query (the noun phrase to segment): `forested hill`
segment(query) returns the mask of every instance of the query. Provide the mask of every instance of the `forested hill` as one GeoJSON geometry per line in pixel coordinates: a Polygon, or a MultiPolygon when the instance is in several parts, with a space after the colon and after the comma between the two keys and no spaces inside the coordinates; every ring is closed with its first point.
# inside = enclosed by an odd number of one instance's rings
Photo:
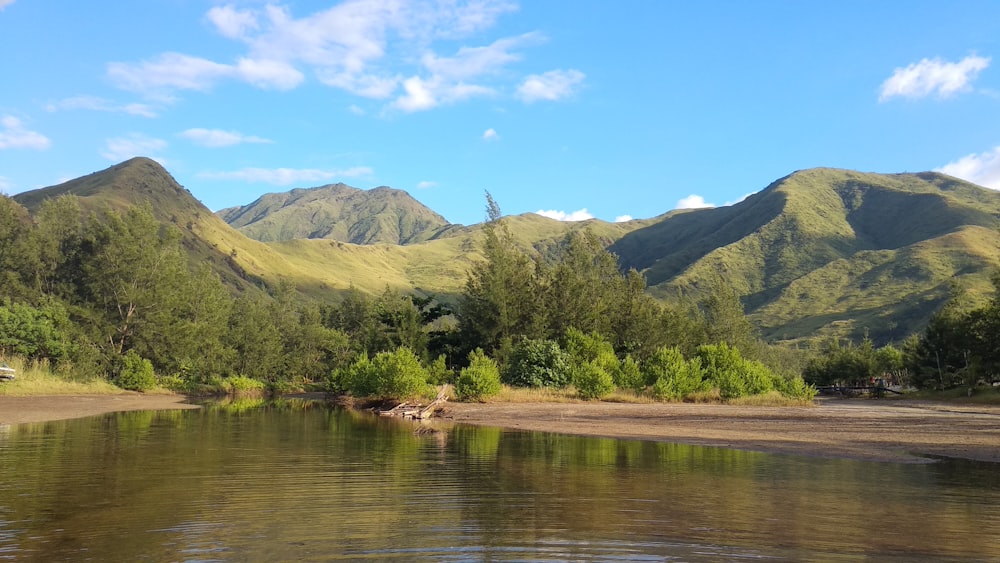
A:
{"type": "Polygon", "coordinates": [[[288,192],[265,194],[249,205],[224,209],[216,213],[226,222],[250,238],[265,242],[305,239],[328,239],[357,244],[411,244],[433,238],[450,225],[444,218],[418,202],[406,192],[386,187],[362,190],[339,183],[308,189],[295,189],[288,192]]]}
{"type": "MultiPolygon", "coordinates": [[[[596,221],[565,223],[530,214],[503,218],[519,245],[528,254],[550,262],[559,255],[566,234],[588,228],[618,256],[622,269],[635,268],[646,276],[651,294],[669,301],[682,297],[696,299],[719,278],[741,294],[748,314],[769,341],[869,335],[878,343],[896,342],[922,329],[957,287],[975,304],[990,291],[989,275],[1000,262],[1000,193],[939,174],[872,174],[830,169],[813,169],[793,173],[735,205],[720,208],[671,212],[653,219],[623,223],[596,221]]],[[[252,204],[220,212],[233,226],[208,210],[153,160],[138,158],[54,187],[19,194],[13,198],[34,213],[44,199],[64,194],[76,195],[85,211],[99,211],[107,206],[118,209],[148,202],[157,221],[178,227],[191,264],[209,263],[228,286],[240,291],[286,283],[305,296],[336,301],[350,286],[375,296],[387,288],[454,301],[463,288],[470,267],[481,258],[482,225],[454,226],[401,191],[384,188],[362,191],[339,184],[263,196],[252,204]],[[243,236],[256,230],[265,243],[243,236]]]]}
{"type": "Polygon", "coordinates": [[[14,195],[13,199],[35,215],[46,200],[54,200],[64,195],[75,196],[80,207],[86,213],[100,213],[108,208],[118,211],[124,211],[131,207],[148,204],[155,219],[162,223],[176,226],[181,236],[181,241],[192,265],[207,264],[228,286],[237,291],[255,290],[266,282],[273,283],[278,281],[274,273],[291,270],[284,258],[264,244],[247,238],[228,226],[177,182],[159,163],[147,158],[137,157],[100,171],[57,185],[14,195]]]}
{"type": "Polygon", "coordinates": [[[643,270],[654,293],[665,297],[679,293],[696,294],[718,275],[743,294],[748,313],[769,340],[781,340],[828,334],[860,336],[867,330],[876,341],[896,341],[922,328],[958,284],[974,297],[989,291],[989,274],[1000,262],[1000,193],[936,173],[882,175],[831,169],[811,169],[788,175],[734,206],[672,214],[657,224],[629,233],[612,245],[623,266],[643,270]]]}

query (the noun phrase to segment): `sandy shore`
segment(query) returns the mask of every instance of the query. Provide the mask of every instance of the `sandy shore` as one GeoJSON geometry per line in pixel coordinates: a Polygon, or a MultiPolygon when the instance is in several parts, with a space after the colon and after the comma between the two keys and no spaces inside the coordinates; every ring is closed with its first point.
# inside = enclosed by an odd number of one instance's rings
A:
{"type": "MultiPolygon", "coordinates": [[[[587,402],[564,403],[449,403],[441,415],[444,421],[530,431],[542,431],[578,435],[688,443],[767,452],[897,462],[925,461],[929,455],[1000,462],[1000,405],[969,405],[902,400],[822,399],[811,407],[750,407],[706,404],[626,404],[587,402]]],[[[199,408],[185,402],[184,396],[128,394],[112,395],[79,395],[12,397],[0,396],[0,425],[68,419],[121,411],[199,408]]]]}
{"type": "Polygon", "coordinates": [[[13,424],[71,419],[97,415],[112,412],[143,410],[158,410],[200,408],[196,405],[187,404],[184,397],[173,395],[146,395],[135,393],[126,393],[115,395],[67,395],[10,397],[0,395],[0,424],[13,424]]]}
{"type": "Polygon", "coordinates": [[[878,461],[909,462],[925,461],[927,455],[1000,462],[1000,405],[962,405],[903,400],[821,399],[813,407],[752,407],[692,404],[620,404],[608,403],[480,404],[450,403],[442,415],[454,422],[522,430],[544,431],[578,435],[662,441],[725,447],[756,451],[878,461]]]}

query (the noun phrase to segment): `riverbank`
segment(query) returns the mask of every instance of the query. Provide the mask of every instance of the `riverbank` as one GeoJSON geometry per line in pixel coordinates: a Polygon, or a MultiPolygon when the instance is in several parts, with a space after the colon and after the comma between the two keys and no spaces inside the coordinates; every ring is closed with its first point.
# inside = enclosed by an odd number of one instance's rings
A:
{"type": "MultiPolygon", "coordinates": [[[[593,402],[533,403],[448,403],[440,418],[445,421],[526,431],[538,431],[601,437],[663,441],[776,453],[895,462],[920,462],[933,455],[1000,463],[1000,406],[907,400],[819,399],[813,407],[757,407],[710,404],[659,403],[635,404],[593,402]]],[[[200,408],[186,402],[184,396],[126,393],[114,395],[0,396],[0,425],[69,419],[122,411],[200,408]]]]}
{"type": "Polygon", "coordinates": [[[164,394],[144,394],[127,392],[122,394],[0,396],[0,424],[14,424],[72,419],[114,412],[145,410],[188,409],[201,408],[196,405],[185,403],[186,398],[178,395],[164,394]]]}
{"type": "Polygon", "coordinates": [[[653,404],[587,403],[449,403],[442,416],[456,423],[501,427],[515,430],[552,432],[577,435],[684,443],[766,452],[893,462],[921,462],[933,455],[1000,463],[1000,406],[958,404],[910,400],[818,399],[813,407],[754,407],[712,404],[657,403],[653,404]]]}

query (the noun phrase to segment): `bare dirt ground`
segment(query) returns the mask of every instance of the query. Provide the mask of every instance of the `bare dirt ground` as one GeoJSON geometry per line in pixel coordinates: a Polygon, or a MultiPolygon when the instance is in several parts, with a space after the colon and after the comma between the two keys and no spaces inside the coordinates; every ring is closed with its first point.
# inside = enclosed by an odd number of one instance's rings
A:
{"type": "Polygon", "coordinates": [[[0,395],[0,424],[13,424],[71,419],[97,415],[110,412],[199,408],[198,406],[184,403],[185,397],[173,395],[146,395],[135,393],[127,393],[115,395],[69,395],[9,397],[0,395]]]}
{"type": "Polygon", "coordinates": [[[520,430],[542,431],[578,435],[661,441],[725,447],[745,450],[879,461],[906,462],[928,461],[927,455],[1000,462],[1000,405],[967,405],[906,400],[820,399],[812,407],[753,407],[707,404],[536,403],[530,404],[508,403],[479,404],[449,403],[442,416],[455,422],[520,430]]]}

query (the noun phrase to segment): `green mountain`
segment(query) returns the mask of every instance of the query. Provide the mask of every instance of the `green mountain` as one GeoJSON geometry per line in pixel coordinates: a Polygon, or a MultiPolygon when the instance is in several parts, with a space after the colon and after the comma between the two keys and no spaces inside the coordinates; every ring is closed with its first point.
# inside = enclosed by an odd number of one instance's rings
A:
{"type": "Polygon", "coordinates": [[[720,277],[743,294],[748,313],[769,340],[789,340],[828,335],[861,336],[866,330],[878,341],[898,340],[923,327],[930,315],[948,298],[957,283],[975,298],[988,292],[988,274],[1000,264],[1000,194],[938,173],[881,175],[829,169],[814,169],[793,173],[742,202],[728,207],[672,213],[656,224],[627,234],[611,246],[624,266],[645,271],[652,292],[662,296],[681,294],[696,295],[710,280],[720,277]]]}
{"type": "MultiPolygon", "coordinates": [[[[611,223],[595,220],[568,224],[529,213],[504,218],[522,248],[545,257],[554,256],[567,232],[591,228],[619,257],[624,268],[635,267],[646,274],[652,294],[664,298],[695,297],[719,277],[743,294],[747,312],[768,340],[796,341],[836,335],[858,337],[867,331],[878,342],[897,341],[920,329],[958,286],[974,301],[984,299],[990,290],[989,275],[1000,263],[1000,193],[935,173],[882,175],[830,169],[814,169],[793,173],[737,204],[720,208],[671,212],[651,220],[611,223]]],[[[470,267],[478,258],[483,225],[450,225],[402,192],[386,188],[364,191],[338,185],[264,196],[253,204],[220,212],[232,226],[208,210],[153,160],[138,158],[63,184],[17,195],[13,198],[33,211],[45,198],[74,193],[86,209],[117,208],[149,202],[159,220],[179,227],[193,263],[208,262],[234,290],[253,290],[265,284],[289,283],[306,297],[329,300],[351,286],[375,294],[387,288],[436,295],[447,301],[460,294],[470,267]],[[270,242],[261,242],[243,234],[248,232],[270,242]]]]}
{"type": "Polygon", "coordinates": [[[290,268],[284,258],[262,243],[249,239],[231,228],[188,192],[159,164],[151,159],[138,157],[97,172],[54,186],[30,191],[15,195],[13,199],[33,213],[47,199],[67,195],[76,196],[84,212],[97,212],[107,208],[122,210],[131,206],[149,203],[157,220],[175,225],[182,232],[182,243],[189,254],[192,264],[207,263],[235,291],[256,290],[263,283],[276,282],[279,278],[274,274],[290,268]]]}
{"type": "Polygon", "coordinates": [[[358,244],[410,244],[434,238],[450,225],[444,218],[421,204],[404,191],[384,187],[362,190],[340,183],[307,189],[294,189],[288,192],[265,194],[249,205],[224,209],[216,213],[227,223],[249,237],[264,242],[284,241],[300,239],[327,239],[358,244]]]}

